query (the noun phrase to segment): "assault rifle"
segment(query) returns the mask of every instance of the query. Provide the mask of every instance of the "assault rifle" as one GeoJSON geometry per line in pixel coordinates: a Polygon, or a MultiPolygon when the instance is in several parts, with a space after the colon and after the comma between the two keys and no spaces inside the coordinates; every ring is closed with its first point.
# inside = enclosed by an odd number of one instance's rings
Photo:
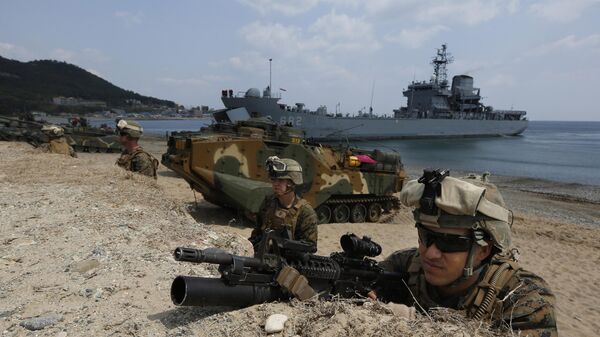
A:
{"type": "Polygon", "coordinates": [[[176,276],[171,287],[171,298],[174,304],[180,306],[219,306],[246,307],[256,304],[289,299],[295,295],[301,298],[295,290],[300,282],[294,282],[290,287],[281,276],[290,270],[297,271],[295,280],[305,278],[304,282],[311,294],[323,299],[329,299],[335,296],[343,298],[366,298],[368,292],[376,287],[401,287],[401,274],[384,271],[375,260],[366,257],[377,257],[381,252],[381,246],[366,236],[360,238],[353,234],[345,234],[339,239],[343,252],[332,253],[330,257],[315,255],[316,247],[311,243],[289,239],[289,232],[285,235],[268,230],[264,233],[254,257],[236,256],[214,248],[202,250],[180,247],[175,250],[174,257],[177,261],[218,264],[221,277],[215,278],[184,276],[176,276]]]}

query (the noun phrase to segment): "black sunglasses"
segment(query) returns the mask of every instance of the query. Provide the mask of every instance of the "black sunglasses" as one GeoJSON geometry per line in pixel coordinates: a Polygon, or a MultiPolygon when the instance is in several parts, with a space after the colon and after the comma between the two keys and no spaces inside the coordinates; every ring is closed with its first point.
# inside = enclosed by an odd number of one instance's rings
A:
{"type": "Polygon", "coordinates": [[[452,234],[435,232],[427,229],[422,224],[417,224],[418,236],[421,243],[427,247],[431,246],[433,243],[441,251],[445,253],[462,252],[468,251],[471,247],[474,240],[469,236],[452,234]]]}

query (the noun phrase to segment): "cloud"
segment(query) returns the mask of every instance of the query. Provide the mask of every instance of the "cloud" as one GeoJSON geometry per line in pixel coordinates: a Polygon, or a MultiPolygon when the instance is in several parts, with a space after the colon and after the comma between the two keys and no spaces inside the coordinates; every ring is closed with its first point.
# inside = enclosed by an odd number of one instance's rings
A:
{"type": "Polygon", "coordinates": [[[565,37],[560,39],[537,47],[525,53],[525,56],[539,56],[557,52],[564,51],[587,49],[592,49],[600,47],[600,34],[592,34],[587,36],[579,38],[574,35],[569,35],[565,37]]]}
{"type": "Polygon", "coordinates": [[[0,42],[0,55],[4,57],[21,60],[28,60],[33,58],[33,53],[23,47],[9,43],[5,42],[0,42]]]}
{"type": "Polygon", "coordinates": [[[417,22],[426,23],[455,22],[468,25],[474,25],[491,20],[496,17],[505,12],[510,14],[515,13],[518,9],[518,0],[512,0],[508,1],[500,0],[464,0],[460,1],[416,0],[407,0],[403,1],[391,0],[371,0],[365,3],[365,10],[368,16],[397,20],[407,18],[417,22]]]}
{"type": "Polygon", "coordinates": [[[258,52],[254,51],[247,51],[240,54],[242,55],[233,56],[228,59],[227,62],[228,65],[237,70],[243,70],[241,71],[251,72],[263,70],[268,67],[268,61],[269,57],[263,55],[258,52]]]}
{"type": "Polygon", "coordinates": [[[4,53],[9,52],[15,49],[15,45],[8,43],[6,43],[0,42],[0,51],[4,53]]]}
{"type": "Polygon", "coordinates": [[[317,21],[310,26],[308,31],[314,35],[312,40],[323,40],[327,50],[332,51],[346,51],[375,50],[381,46],[376,39],[371,24],[360,18],[353,17],[343,14],[337,14],[333,12],[317,19],[317,21]]]}
{"type": "Polygon", "coordinates": [[[293,26],[285,26],[279,23],[273,24],[264,24],[261,22],[254,22],[241,28],[240,33],[247,43],[253,47],[264,52],[273,53],[277,55],[289,55],[315,48],[314,42],[303,38],[301,29],[293,26]]]}
{"type": "Polygon", "coordinates": [[[571,22],[577,19],[589,8],[600,3],[600,0],[571,0],[567,1],[561,0],[549,0],[541,1],[533,4],[529,7],[529,11],[538,16],[550,21],[557,22],[571,22]]]}
{"type": "Polygon", "coordinates": [[[157,81],[162,84],[169,86],[173,86],[177,87],[186,86],[205,87],[213,85],[215,83],[228,82],[232,80],[230,76],[210,75],[204,75],[199,78],[176,78],[168,77],[158,78],[157,81]]]}
{"type": "Polygon", "coordinates": [[[319,4],[319,0],[296,0],[292,1],[270,0],[240,0],[240,3],[250,7],[258,12],[262,15],[264,15],[275,12],[288,16],[295,16],[307,12],[319,4]]]}
{"type": "Polygon", "coordinates": [[[135,13],[131,13],[126,11],[116,11],[113,16],[123,21],[127,24],[141,24],[143,23],[144,15],[143,13],[139,11],[135,13]]]}
{"type": "Polygon", "coordinates": [[[317,19],[307,30],[294,26],[285,26],[281,24],[264,24],[260,22],[254,22],[242,28],[240,33],[249,45],[262,51],[277,55],[288,57],[305,52],[324,52],[329,53],[355,51],[370,51],[378,49],[380,46],[375,37],[372,26],[361,18],[353,18],[344,14],[340,15],[331,13],[317,19]]]}
{"type": "Polygon", "coordinates": [[[50,54],[51,58],[62,61],[72,62],[75,57],[75,52],[60,48],[55,48],[57,49],[52,50],[50,54]]]}
{"type": "Polygon", "coordinates": [[[441,25],[437,25],[425,28],[403,29],[400,32],[392,34],[386,34],[383,39],[388,42],[400,44],[404,47],[412,49],[416,49],[422,46],[426,42],[435,37],[438,33],[450,30],[448,27],[441,25]]]}

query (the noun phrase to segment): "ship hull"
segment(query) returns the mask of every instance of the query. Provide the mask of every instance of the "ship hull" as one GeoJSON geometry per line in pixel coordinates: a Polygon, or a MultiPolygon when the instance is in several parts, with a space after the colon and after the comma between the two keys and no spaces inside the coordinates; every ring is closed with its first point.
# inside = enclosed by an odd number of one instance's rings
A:
{"type": "Polygon", "coordinates": [[[269,116],[276,122],[282,124],[290,124],[295,127],[302,129],[308,137],[318,140],[336,140],[343,138],[358,140],[433,138],[471,137],[512,136],[521,134],[528,126],[528,120],[490,120],[468,119],[409,119],[358,117],[334,117],[307,112],[286,111],[276,104],[267,104],[259,99],[237,98],[223,98],[224,105],[229,108],[244,107],[254,117],[265,117],[269,116]]]}

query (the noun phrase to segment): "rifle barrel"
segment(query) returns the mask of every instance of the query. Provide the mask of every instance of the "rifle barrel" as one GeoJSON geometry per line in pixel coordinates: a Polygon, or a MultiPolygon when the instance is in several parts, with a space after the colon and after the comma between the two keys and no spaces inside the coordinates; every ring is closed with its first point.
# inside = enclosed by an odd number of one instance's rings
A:
{"type": "Polygon", "coordinates": [[[198,263],[207,263],[223,265],[230,265],[234,263],[234,259],[243,263],[243,267],[249,267],[262,269],[268,266],[258,258],[238,256],[214,249],[208,249],[202,250],[191,248],[181,247],[177,247],[174,252],[174,259],[178,261],[198,263]]]}

